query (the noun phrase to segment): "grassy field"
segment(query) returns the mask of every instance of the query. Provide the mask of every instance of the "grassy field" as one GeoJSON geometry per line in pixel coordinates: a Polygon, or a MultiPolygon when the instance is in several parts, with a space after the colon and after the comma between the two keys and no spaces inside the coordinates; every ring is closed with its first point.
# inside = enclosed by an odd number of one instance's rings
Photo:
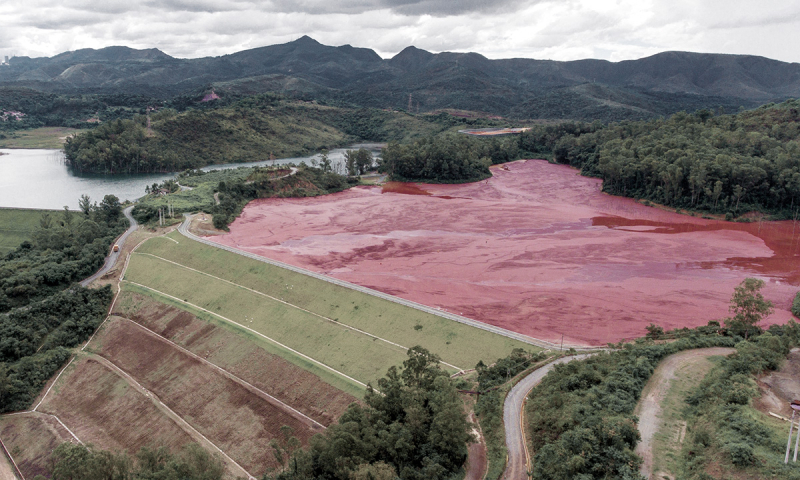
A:
{"type": "MultiPolygon", "coordinates": [[[[46,212],[45,210],[13,209],[7,208],[0,208],[0,255],[3,255],[19,246],[23,241],[32,239],[33,234],[38,226],[42,214],[46,212]]],[[[59,212],[51,212],[51,214],[55,214],[59,212]]]]}
{"type": "Polygon", "coordinates": [[[63,127],[43,127],[37,129],[8,132],[3,132],[4,138],[0,138],[0,148],[53,149],[58,149],[62,148],[67,136],[80,132],[82,130],[63,127]]]}
{"type": "Polygon", "coordinates": [[[489,362],[507,355],[513,348],[538,349],[526,344],[323,281],[189,240],[173,232],[168,238],[155,238],[144,243],[131,258],[126,279],[152,288],[233,320],[300,351],[365,383],[381,377],[389,366],[401,363],[405,358],[405,347],[420,345],[441,356],[443,361],[461,369],[473,368],[480,359],[489,362]],[[184,267],[197,270],[225,280],[215,279],[184,267]],[[370,335],[350,330],[348,326],[362,330],[370,335]],[[381,338],[400,345],[392,345],[381,338]]]}

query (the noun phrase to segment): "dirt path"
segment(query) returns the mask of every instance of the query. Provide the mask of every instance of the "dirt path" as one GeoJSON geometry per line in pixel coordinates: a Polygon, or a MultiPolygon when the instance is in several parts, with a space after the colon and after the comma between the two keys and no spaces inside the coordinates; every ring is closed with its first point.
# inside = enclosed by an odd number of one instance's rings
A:
{"type": "Polygon", "coordinates": [[[15,475],[15,470],[5,452],[1,452],[0,455],[0,474],[0,480],[19,480],[16,474],[15,475]]]}
{"type": "MultiPolygon", "coordinates": [[[[473,433],[479,441],[468,446],[468,457],[466,465],[466,472],[464,480],[483,480],[488,466],[487,459],[487,449],[483,435],[479,428],[473,429],[473,433]]],[[[475,426],[479,425],[474,412],[470,412],[469,419],[475,426]]]]}
{"type": "Polygon", "coordinates": [[[661,417],[662,411],[662,405],[673,382],[677,378],[676,372],[689,364],[714,356],[725,356],[735,352],[734,348],[709,348],[689,350],[672,355],[663,360],[655,370],[652,376],[643,390],[641,398],[634,412],[639,418],[638,428],[641,435],[641,439],[634,452],[644,460],[641,469],[642,475],[649,479],[653,476],[653,467],[654,461],[653,442],[654,436],[663,425],[661,417]]]}
{"type": "Polygon", "coordinates": [[[134,232],[138,228],[138,224],[131,214],[133,207],[132,205],[123,210],[123,214],[129,222],[130,226],[117,240],[115,244],[120,246],[120,250],[115,252],[112,250],[106,258],[104,265],[98,272],[86,279],[80,282],[81,286],[86,287],[95,280],[101,277],[114,267],[121,253],[124,243],[130,234],[134,232]]]}

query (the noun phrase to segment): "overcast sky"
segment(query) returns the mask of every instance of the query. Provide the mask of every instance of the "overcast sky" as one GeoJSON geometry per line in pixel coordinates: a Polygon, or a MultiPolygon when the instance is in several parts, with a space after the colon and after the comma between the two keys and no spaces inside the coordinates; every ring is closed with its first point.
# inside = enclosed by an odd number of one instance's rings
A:
{"type": "Polygon", "coordinates": [[[476,51],[490,58],[520,57],[562,60],[596,58],[614,61],[639,58],[668,50],[759,55],[790,62],[800,62],[800,0],[338,0],[0,0],[0,55],[51,56],[64,51],[118,45],[140,48],[157,48],[170,55],[185,58],[222,55],[256,47],[292,41],[306,34],[326,45],[350,45],[371,48],[387,59],[409,45],[432,51],[476,51]]]}

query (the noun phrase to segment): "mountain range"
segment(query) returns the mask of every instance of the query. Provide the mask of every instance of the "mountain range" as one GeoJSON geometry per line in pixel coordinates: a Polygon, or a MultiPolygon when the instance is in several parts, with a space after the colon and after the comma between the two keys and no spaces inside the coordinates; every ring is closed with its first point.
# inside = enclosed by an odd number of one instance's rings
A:
{"type": "Polygon", "coordinates": [[[139,50],[119,46],[96,49],[84,49],[41,58],[15,57],[0,68],[0,86],[26,87],[47,92],[72,94],[109,93],[130,93],[165,98],[207,88],[246,94],[271,91],[302,99],[339,102],[357,106],[399,109],[424,112],[446,109],[464,109],[521,119],[562,118],[613,120],[646,118],[678,111],[705,108],[732,110],[800,96],[800,65],[756,56],[678,52],[666,52],[636,60],[613,62],[602,60],[555,61],[519,58],[491,60],[477,53],[433,53],[410,46],[386,60],[370,49],[345,46],[326,46],[306,36],[288,43],[257,48],[217,57],[186,59],[172,57],[156,49],[139,50]]]}

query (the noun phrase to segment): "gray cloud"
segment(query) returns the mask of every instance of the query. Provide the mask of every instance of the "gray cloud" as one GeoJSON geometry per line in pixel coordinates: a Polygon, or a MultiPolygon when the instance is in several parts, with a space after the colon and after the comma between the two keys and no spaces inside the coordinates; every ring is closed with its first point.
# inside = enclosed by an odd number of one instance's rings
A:
{"type": "Polygon", "coordinates": [[[306,34],[325,44],[373,48],[384,57],[392,56],[410,44],[431,51],[476,51],[490,58],[528,57],[567,60],[582,58],[603,58],[615,61],[638,58],[667,50],[754,54],[790,61],[799,61],[800,6],[784,0],[703,0],[620,0],[608,1],[586,0],[233,0],[75,0],[68,2],[52,0],[28,0],[21,7],[18,2],[0,2],[0,54],[53,55],[67,50],[123,44],[135,48],[158,48],[173,56],[188,58],[221,55],[249,48],[292,41],[306,34]]]}

